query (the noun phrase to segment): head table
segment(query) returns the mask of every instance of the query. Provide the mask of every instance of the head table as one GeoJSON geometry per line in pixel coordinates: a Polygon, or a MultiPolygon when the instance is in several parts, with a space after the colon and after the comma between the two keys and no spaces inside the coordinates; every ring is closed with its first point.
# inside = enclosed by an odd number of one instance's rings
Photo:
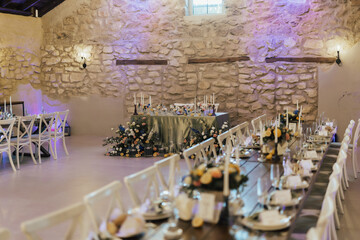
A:
{"type": "Polygon", "coordinates": [[[191,133],[191,128],[202,130],[204,123],[210,127],[215,126],[213,127],[220,128],[224,123],[229,121],[229,113],[216,113],[216,116],[195,116],[173,115],[132,115],[131,120],[133,122],[145,117],[150,130],[152,129],[159,134],[159,139],[161,143],[165,146],[170,146],[171,143],[173,143],[175,151],[181,150],[181,146],[185,138],[187,138],[191,133]]]}
{"type": "MultiPolygon", "coordinates": [[[[300,191],[302,191],[303,198],[298,206],[291,208],[284,208],[284,214],[293,216],[290,227],[279,231],[256,231],[248,229],[240,224],[241,217],[230,217],[225,223],[211,224],[206,223],[200,228],[194,228],[191,226],[191,222],[186,222],[179,219],[177,224],[179,228],[183,229],[182,239],[196,239],[212,240],[225,239],[291,239],[296,225],[296,221],[303,207],[304,203],[311,191],[315,181],[319,173],[319,169],[310,178],[308,188],[300,191]]],[[[244,215],[247,216],[261,209],[262,205],[258,203],[257,188],[257,180],[262,177],[269,178],[270,176],[270,171],[272,162],[259,162],[258,159],[260,155],[257,150],[253,150],[250,158],[240,160],[242,170],[249,178],[249,180],[241,195],[242,199],[244,202],[244,215]]],[[[140,239],[164,239],[164,231],[169,224],[165,221],[157,221],[159,222],[154,222],[156,226],[148,231],[140,239]]],[[[295,148],[299,141],[300,140],[293,140],[288,144],[292,154],[295,153],[295,148]]],[[[319,161],[318,169],[322,164],[327,151],[327,146],[326,149],[319,161]]],[[[283,173],[282,159],[277,163],[283,173]]],[[[273,189],[269,181],[268,189],[269,191],[273,189]]]]}

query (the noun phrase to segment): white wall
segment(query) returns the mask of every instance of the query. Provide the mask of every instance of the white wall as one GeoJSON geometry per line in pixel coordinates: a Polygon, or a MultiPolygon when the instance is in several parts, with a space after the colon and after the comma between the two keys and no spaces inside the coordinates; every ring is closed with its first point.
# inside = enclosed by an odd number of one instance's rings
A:
{"type": "Polygon", "coordinates": [[[360,118],[360,46],[360,42],[351,48],[341,51],[342,66],[334,65],[330,69],[323,71],[319,70],[319,113],[325,112],[325,115],[338,120],[338,136],[341,138],[350,120],[352,119],[356,120],[360,118]]]}

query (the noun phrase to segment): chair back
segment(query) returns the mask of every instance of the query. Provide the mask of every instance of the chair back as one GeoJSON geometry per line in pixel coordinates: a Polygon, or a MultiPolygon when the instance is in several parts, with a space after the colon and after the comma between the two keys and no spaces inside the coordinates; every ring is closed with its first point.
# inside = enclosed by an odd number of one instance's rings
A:
{"type": "Polygon", "coordinates": [[[63,225],[63,223],[70,221],[71,223],[63,239],[69,240],[72,239],[86,239],[88,233],[85,228],[85,225],[83,219],[83,215],[85,212],[85,207],[84,203],[78,203],[62,209],[48,214],[22,223],[21,228],[22,231],[26,236],[28,240],[41,240],[40,233],[42,230],[46,230],[53,227],[63,225]]]}
{"type": "Polygon", "coordinates": [[[306,234],[306,240],[322,240],[322,233],[320,231],[321,229],[315,227],[311,227],[313,228],[310,228],[306,234]]]}
{"type": "Polygon", "coordinates": [[[219,137],[217,137],[219,145],[223,153],[225,153],[227,147],[231,147],[232,146],[231,133],[230,131],[227,131],[219,135],[217,136],[219,137]]]}
{"type": "Polygon", "coordinates": [[[56,113],[55,126],[55,132],[57,135],[64,136],[65,132],[65,127],[69,112],[69,110],[65,110],[67,111],[61,111],[56,113]]]}
{"type": "Polygon", "coordinates": [[[212,137],[200,143],[201,147],[202,147],[202,151],[203,157],[207,160],[208,160],[212,157],[216,159],[217,158],[217,154],[215,146],[215,139],[212,137]]]}
{"type": "Polygon", "coordinates": [[[183,154],[187,165],[189,170],[191,170],[196,166],[205,161],[207,160],[203,158],[203,152],[201,144],[198,144],[194,146],[185,150],[184,150],[183,154]]]}
{"type": "Polygon", "coordinates": [[[100,228],[101,224],[105,221],[105,222],[109,221],[114,210],[117,209],[121,211],[122,214],[126,212],[122,202],[120,192],[122,185],[119,181],[115,181],[93,192],[88,194],[84,197],[84,201],[89,214],[94,229],[97,234],[101,233],[100,232],[100,228]],[[107,208],[99,210],[100,205],[104,206],[107,208]]]}
{"type": "Polygon", "coordinates": [[[0,231],[0,239],[2,240],[6,240],[10,239],[10,233],[7,229],[1,228],[0,231]]]}
{"type": "Polygon", "coordinates": [[[246,139],[246,137],[250,136],[249,126],[249,122],[244,122],[230,129],[231,135],[232,145],[235,146],[238,144],[239,144],[243,145],[246,139]]]}
{"type": "Polygon", "coordinates": [[[155,166],[151,166],[139,172],[133,174],[124,178],[125,184],[130,194],[134,207],[140,207],[147,199],[156,200],[150,198],[157,198],[159,195],[159,186],[157,180],[157,175],[156,177],[157,172],[155,166]],[[139,189],[139,187],[143,187],[146,186],[146,189],[139,189]],[[139,195],[144,192],[143,196],[139,195]],[[139,186],[135,186],[136,183],[139,186]]]}
{"type": "Polygon", "coordinates": [[[34,122],[36,117],[36,115],[31,115],[33,116],[23,116],[18,118],[17,129],[17,143],[18,145],[22,143],[31,142],[31,137],[33,129],[34,122]]]}
{"type": "Polygon", "coordinates": [[[357,147],[358,143],[358,142],[360,134],[360,119],[358,119],[358,123],[354,134],[353,141],[353,147],[352,152],[353,156],[357,156],[355,155],[358,147],[358,145],[357,147]]]}
{"type": "Polygon", "coordinates": [[[8,151],[10,148],[11,139],[13,127],[15,122],[15,118],[7,120],[0,120],[0,153],[8,151]]]}
{"type": "Polygon", "coordinates": [[[266,122],[266,114],[262,115],[252,120],[251,121],[252,126],[253,128],[254,134],[256,134],[261,131],[260,126],[260,125],[265,126],[266,122]]]}
{"type": "Polygon", "coordinates": [[[322,239],[331,239],[331,229],[333,228],[334,220],[335,204],[333,200],[330,196],[325,196],[322,206],[321,210],[316,226],[319,230],[322,239]]]}
{"type": "Polygon", "coordinates": [[[52,132],[52,128],[54,121],[56,113],[50,113],[48,114],[41,114],[40,118],[39,129],[39,139],[48,137],[50,138],[52,132]]]}
{"type": "Polygon", "coordinates": [[[161,184],[164,189],[170,192],[171,196],[174,196],[175,179],[177,170],[179,173],[180,169],[179,165],[180,155],[176,154],[169,157],[159,161],[155,162],[154,164],[161,184]],[[166,170],[164,169],[168,169],[168,177],[167,181],[166,178],[162,172],[166,170]]]}

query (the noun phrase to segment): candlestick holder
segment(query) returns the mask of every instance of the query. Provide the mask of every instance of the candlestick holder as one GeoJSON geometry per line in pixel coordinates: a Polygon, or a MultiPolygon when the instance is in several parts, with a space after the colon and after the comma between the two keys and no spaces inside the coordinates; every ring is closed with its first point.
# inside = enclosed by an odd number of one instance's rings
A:
{"type": "Polygon", "coordinates": [[[137,106],[138,105],[134,104],[134,111],[133,115],[138,115],[137,110],[137,106]]]}
{"type": "Polygon", "coordinates": [[[273,162],[280,162],[280,157],[278,153],[278,144],[276,141],[275,146],[275,152],[272,159],[273,162]]]}
{"type": "Polygon", "coordinates": [[[226,225],[226,226],[230,225],[230,221],[229,206],[229,198],[228,196],[224,196],[224,205],[220,214],[220,218],[218,224],[222,225],[226,225]]]}
{"type": "Polygon", "coordinates": [[[215,109],[215,104],[213,104],[212,107],[212,116],[216,116],[215,109]]]}

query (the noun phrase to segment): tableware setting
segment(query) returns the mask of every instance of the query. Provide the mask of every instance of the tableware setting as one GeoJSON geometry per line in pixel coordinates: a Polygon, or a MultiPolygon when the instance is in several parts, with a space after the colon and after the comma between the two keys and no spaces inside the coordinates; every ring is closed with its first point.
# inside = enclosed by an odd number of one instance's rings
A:
{"type": "Polygon", "coordinates": [[[302,176],[293,174],[295,175],[283,176],[281,177],[280,184],[280,189],[289,189],[293,190],[300,189],[305,189],[309,187],[309,182],[305,180],[302,176]]]}
{"type": "Polygon", "coordinates": [[[240,224],[241,224],[246,227],[253,230],[268,231],[275,231],[284,229],[289,227],[291,223],[291,217],[280,213],[279,210],[262,210],[257,212],[256,212],[247,217],[243,218],[239,220],[240,224]]]}
{"type": "Polygon", "coordinates": [[[302,196],[299,196],[294,192],[289,189],[285,189],[287,190],[276,190],[270,193],[267,200],[267,205],[272,206],[288,207],[297,206],[300,202],[302,200],[302,196]]]}

